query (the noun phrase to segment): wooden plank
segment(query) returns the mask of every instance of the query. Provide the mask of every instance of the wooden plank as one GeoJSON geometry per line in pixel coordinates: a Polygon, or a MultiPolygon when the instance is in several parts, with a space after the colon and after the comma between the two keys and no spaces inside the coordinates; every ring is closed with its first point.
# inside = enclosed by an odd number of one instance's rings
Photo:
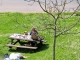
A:
{"type": "Polygon", "coordinates": [[[23,48],[33,49],[37,49],[39,47],[35,47],[27,46],[21,46],[9,44],[5,45],[11,47],[23,48]]]}
{"type": "Polygon", "coordinates": [[[33,39],[21,38],[9,37],[9,39],[11,39],[18,40],[16,39],[20,40],[31,41],[35,41],[33,39]]]}
{"type": "Polygon", "coordinates": [[[46,40],[42,40],[42,42],[46,42],[46,40]]]}

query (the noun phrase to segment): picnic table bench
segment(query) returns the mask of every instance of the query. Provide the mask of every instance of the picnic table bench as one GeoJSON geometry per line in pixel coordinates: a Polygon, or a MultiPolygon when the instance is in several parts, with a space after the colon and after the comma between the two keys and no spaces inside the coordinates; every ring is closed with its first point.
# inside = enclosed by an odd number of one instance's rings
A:
{"type": "Polygon", "coordinates": [[[11,48],[13,47],[22,48],[33,49],[37,49],[38,48],[37,44],[40,43],[42,46],[43,42],[47,42],[44,40],[35,40],[31,39],[31,35],[26,35],[28,36],[21,34],[13,34],[9,36],[9,38],[11,41],[11,43],[6,45],[7,46],[11,48]],[[20,41],[27,41],[27,43],[23,45],[21,45],[22,42],[20,41]],[[34,45],[34,46],[30,44],[31,43],[35,44],[34,45]],[[30,42],[29,44],[28,46],[28,42],[30,42]],[[19,43],[17,46],[18,41],[19,43]],[[17,41],[14,41],[15,40],[17,41]],[[20,44],[20,45],[19,46],[19,44],[20,44]]]}
{"type": "Polygon", "coordinates": [[[21,46],[9,44],[7,44],[7,46],[12,47],[23,48],[33,49],[37,49],[39,47],[35,47],[27,46],[21,46]]]}

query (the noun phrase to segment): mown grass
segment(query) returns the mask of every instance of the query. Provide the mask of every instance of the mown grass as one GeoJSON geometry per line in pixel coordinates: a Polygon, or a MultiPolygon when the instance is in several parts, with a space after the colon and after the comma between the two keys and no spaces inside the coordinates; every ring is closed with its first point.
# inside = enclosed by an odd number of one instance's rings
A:
{"type": "MultiPolygon", "coordinates": [[[[8,54],[16,52],[14,53],[20,53],[25,56],[29,56],[29,58],[23,60],[52,60],[52,53],[53,51],[52,52],[53,46],[53,33],[48,33],[48,31],[46,30],[43,31],[39,30],[43,27],[44,28],[42,24],[46,22],[51,22],[53,21],[49,20],[47,14],[39,13],[30,13],[26,14],[18,13],[0,13],[0,55],[4,57],[5,52],[6,53],[10,53],[8,54]],[[14,50],[10,50],[6,45],[6,44],[10,43],[10,39],[8,38],[11,34],[15,33],[19,33],[23,34],[23,33],[26,29],[29,33],[30,32],[32,27],[37,27],[37,29],[40,35],[44,36],[44,39],[48,41],[41,47],[34,52],[31,50],[25,49],[21,49],[15,50],[15,48],[12,49],[14,50]],[[45,15],[45,17],[43,17],[41,16],[45,15]],[[43,21],[44,19],[45,21],[45,22],[43,21]]],[[[80,60],[80,43],[79,45],[80,39],[79,41],[80,37],[80,33],[76,34],[70,34],[62,35],[57,38],[56,47],[56,60],[80,60]]],[[[70,17],[72,18],[67,20],[69,21],[65,21],[67,22],[60,20],[59,22],[63,23],[60,25],[62,26],[64,25],[68,27],[72,24],[70,23],[73,23],[78,19],[77,16],[72,16],[74,17],[70,17]]],[[[70,31],[68,32],[79,32],[80,28],[80,23],[70,31]]],[[[63,26],[62,30],[64,28],[63,26]]]]}

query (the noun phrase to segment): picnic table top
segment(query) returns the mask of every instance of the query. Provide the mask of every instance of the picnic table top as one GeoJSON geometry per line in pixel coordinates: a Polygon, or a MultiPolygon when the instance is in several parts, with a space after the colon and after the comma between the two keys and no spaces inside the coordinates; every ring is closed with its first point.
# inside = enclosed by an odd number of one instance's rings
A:
{"type": "MultiPolygon", "coordinates": [[[[9,38],[12,39],[22,40],[29,41],[40,41],[38,40],[34,40],[32,39],[30,34],[26,35],[20,34],[13,33],[15,34],[10,35],[9,38]]],[[[42,42],[46,42],[46,40],[41,40],[42,42]]]]}
{"type": "Polygon", "coordinates": [[[31,35],[27,34],[29,35],[17,34],[13,34],[8,37],[12,39],[16,39],[23,40],[34,41],[31,37],[31,35]]]}

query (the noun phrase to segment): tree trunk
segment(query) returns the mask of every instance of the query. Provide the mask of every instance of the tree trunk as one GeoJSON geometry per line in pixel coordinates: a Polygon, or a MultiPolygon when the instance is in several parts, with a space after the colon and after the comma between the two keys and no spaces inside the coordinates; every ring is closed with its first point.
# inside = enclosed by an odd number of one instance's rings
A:
{"type": "Polygon", "coordinates": [[[54,22],[54,35],[53,46],[53,60],[55,60],[55,55],[56,57],[55,53],[56,45],[56,19],[54,22]]]}

